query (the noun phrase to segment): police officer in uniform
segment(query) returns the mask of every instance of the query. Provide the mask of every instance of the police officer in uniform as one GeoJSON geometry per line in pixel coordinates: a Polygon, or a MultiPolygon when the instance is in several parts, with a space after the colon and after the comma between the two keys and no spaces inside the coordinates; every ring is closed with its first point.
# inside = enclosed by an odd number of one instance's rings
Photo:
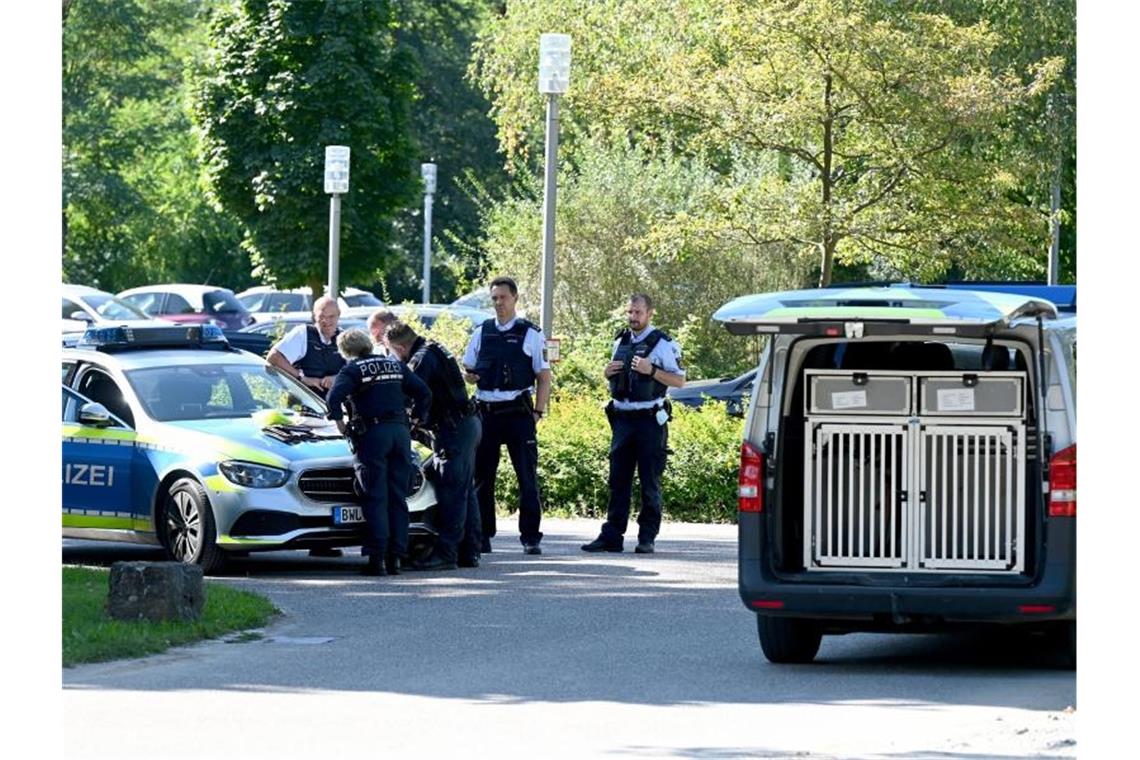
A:
{"type": "Polygon", "coordinates": [[[337,349],[336,341],[339,334],[339,309],[336,299],[324,295],[315,301],[313,307],[314,324],[296,326],[269,350],[266,361],[303,383],[323,398],[331,387],[336,376],[345,363],[337,349]]]}
{"type": "MultiPolygon", "coordinates": [[[[336,339],[342,333],[339,329],[339,307],[336,299],[324,295],[313,303],[314,324],[296,326],[271,348],[267,355],[267,361],[275,367],[298,380],[320,396],[325,397],[337,374],[346,362],[337,350],[336,339]]],[[[340,557],[343,553],[340,549],[331,547],[313,548],[308,554],[315,557],[340,557]]]]}
{"type": "Polygon", "coordinates": [[[605,367],[604,374],[609,383],[612,400],[605,409],[612,429],[610,455],[608,515],[597,539],[580,547],[587,552],[621,552],[629,517],[633,474],[636,466],[641,486],[637,553],[652,553],[662,518],[660,483],[665,464],[668,438],[667,386],[682,387],[686,375],[680,366],[681,350],[664,332],[651,326],[654,305],[648,295],[636,294],[630,297],[627,312],[629,328],[618,332],[611,361],[605,367]]]}
{"type": "Polygon", "coordinates": [[[397,321],[397,317],[389,308],[381,308],[374,311],[368,318],[366,323],[374,343],[374,353],[383,356],[391,356],[386,337],[386,331],[389,326],[397,321]]]}
{"type": "Polygon", "coordinates": [[[431,556],[416,564],[418,570],[439,570],[478,566],[480,549],[480,515],[473,483],[476,448],[481,437],[481,422],[475,412],[474,402],[470,399],[457,361],[447,348],[438,342],[425,340],[408,325],[397,321],[387,327],[386,342],[393,354],[407,365],[431,389],[433,402],[424,428],[429,432],[439,476],[436,490],[439,522],[438,540],[431,556]]]}
{"type": "Polygon", "coordinates": [[[550,368],[544,357],[545,340],[540,328],[516,315],[518,287],[510,277],[498,277],[491,282],[490,292],[496,315],[475,328],[463,358],[468,382],[476,384],[476,405],[482,421],[482,438],[477,449],[474,482],[479,504],[482,532],[482,552],[491,552],[490,538],[496,534],[494,490],[501,446],[505,443],[518,480],[520,496],[519,527],[524,554],[541,555],[541,510],[537,477],[537,451],[536,424],[547,410],[551,386],[550,368]]]}
{"type": "Polygon", "coordinates": [[[357,328],[341,333],[337,341],[338,349],[347,362],[337,375],[328,395],[328,418],[336,422],[341,431],[351,436],[357,461],[357,477],[364,494],[364,513],[368,529],[362,551],[369,559],[363,573],[376,576],[400,573],[399,558],[406,553],[409,521],[406,500],[413,470],[407,403],[409,396],[413,402],[412,418],[416,420],[425,420],[432,394],[427,386],[396,358],[372,355],[373,343],[368,333],[357,328]],[[344,423],[342,405],[350,398],[355,412],[348,425],[344,423]]]}

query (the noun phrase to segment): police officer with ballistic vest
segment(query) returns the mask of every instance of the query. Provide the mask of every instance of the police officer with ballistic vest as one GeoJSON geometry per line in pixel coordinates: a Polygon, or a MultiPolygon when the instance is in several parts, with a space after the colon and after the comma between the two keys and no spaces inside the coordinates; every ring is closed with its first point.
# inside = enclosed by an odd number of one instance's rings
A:
{"type": "Polygon", "coordinates": [[[540,328],[516,315],[518,289],[514,279],[499,276],[491,282],[490,294],[497,315],[475,328],[463,358],[466,380],[477,385],[476,404],[483,425],[482,436],[476,454],[474,482],[479,504],[482,532],[482,552],[491,552],[490,538],[496,534],[494,488],[501,447],[505,442],[519,484],[519,528],[524,554],[541,555],[541,509],[537,476],[537,452],[536,423],[546,413],[551,389],[550,368],[544,357],[545,342],[540,328]]]}
{"type": "MultiPolygon", "coordinates": [[[[341,333],[339,329],[339,307],[336,299],[323,295],[314,302],[312,311],[314,324],[296,326],[271,348],[267,355],[267,361],[275,367],[298,380],[320,396],[325,397],[337,374],[346,362],[337,350],[336,339],[341,333]]],[[[317,557],[340,557],[343,553],[339,548],[312,548],[309,555],[317,557]]]]}
{"type": "Polygon", "coordinates": [[[647,294],[635,294],[630,297],[627,313],[629,327],[619,332],[615,340],[612,359],[604,369],[612,399],[605,409],[612,431],[610,454],[608,515],[597,539],[580,547],[587,552],[621,552],[629,517],[633,474],[636,467],[641,486],[641,507],[638,517],[639,532],[636,553],[652,553],[662,518],[660,480],[665,465],[668,439],[669,406],[666,398],[667,386],[682,387],[686,373],[680,366],[681,349],[665,332],[651,326],[653,303],[647,294]]]}
{"type": "Polygon", "coordinates": [[[439,526],[437,542],[432,555],[416,564],[418,570],[441,570],[478,566],[480,549],[480,515],[473,483],[476,448],[480,439],[482,426],[473,402],[468,396],[466,386],[457,361],[447,348],[438,342],[425,340],[408,325],[397,321],[387,327],[385,341],[394,355],[406,364],[431,390],[433,399],[428,418],[423,427],[429,432],[439,477],[436,487],[439,526]]]}
{"type": "Polygon", "coordinates": [[[335,421],[342,432],[350,436],[356,457],[357,478],[364,495],[364,512],[367,528],[363,551],[368,561],[363,574],[378,576],[400,573],[400,558],[406,554],[409,522],[406,500],[413,472],[413,465],[407,406],[409,396],[413,402],[412,419],[419,421],[425,420],[431,401],[431,393],[428,387],[396,358],[372,355],[373,341],[367,332],[351,328],[336,339],[338,349],[347,362],[337,375],[328,395],[328,418],[335,421]],[[343,418],[342,405],[351,398],[354,414],[347,425],[343,418]]]}
{"type": "Polygon", "coordinates": [[[346,362],[337,351],[336,341],[339,334],[339,318],[340,312],[336,299],[324,295],[313,303],[314,324],[296,326],[271,348],[267,356],[269,363],[303,383],[323,398],[331,387],[334,379],[346,362]]]}

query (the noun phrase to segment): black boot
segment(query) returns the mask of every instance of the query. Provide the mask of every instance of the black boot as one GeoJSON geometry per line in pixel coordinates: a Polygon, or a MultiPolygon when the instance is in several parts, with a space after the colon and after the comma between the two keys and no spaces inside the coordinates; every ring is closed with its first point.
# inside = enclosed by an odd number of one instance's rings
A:
{"type": "Polygon", "coordinates": [[[401,559],[400,555],[393,553],[386,554],[385,567],[388,575],[398,575],[402,574],[401,565],[401,559]]]}
{"type": "Polygon", "coordinates": [[[367,563],[361,571],[364,576],[385,576],[387,573],[381,555],[375,554],[367,556],[367,563]]]}

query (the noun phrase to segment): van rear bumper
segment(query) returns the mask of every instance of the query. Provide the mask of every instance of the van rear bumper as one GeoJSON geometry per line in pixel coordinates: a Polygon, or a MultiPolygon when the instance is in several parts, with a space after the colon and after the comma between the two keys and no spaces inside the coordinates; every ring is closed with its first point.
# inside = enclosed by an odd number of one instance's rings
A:
{"type": "Polygon", "coordinates": [[[1049,555],[1039,578],[938,574],[909,574],[861,572],[836,576],[830,574],[801,572],[792,576],[777,576],[768,562],[766,514],[740,514],[739,519],[740,543],[739,568],[739,592],[744,605],[754,612],[769,615],[867,623],[851,628],[875,628],[919,624],[932,625],[960,623],[1030,623],[1076,619],[1075,520],[1053,520],[1048,529],[1049,555]]]}

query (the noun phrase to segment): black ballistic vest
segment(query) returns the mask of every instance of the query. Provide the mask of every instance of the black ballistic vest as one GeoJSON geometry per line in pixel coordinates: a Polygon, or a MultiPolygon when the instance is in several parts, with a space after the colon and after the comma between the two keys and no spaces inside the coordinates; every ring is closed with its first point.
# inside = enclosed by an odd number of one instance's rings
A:
{"type": "Polygon", "coordinates": [[[406,413],[407,399],[403,390],[404,367],[396,358],[373,355],[361,358],[353,359],[353,363],[361,375],[361,383],[352,395],[355,414],[366,419],[374,419],[398,421],[406,421],[406,413]]]}
{"type": "Polygon", "coordinates": [[[318,329],[313,325],[306,325],[307,346],[305,355],[293,366],[309,378],[321,378],[337,374],[345,364],[345,360],[338,352],[336,346],[336,339],[341,331],[337,330],[329,344],[323,344],[318,329]]]}
{"type": "Polygon", "coordinates": [[[621,371],[609,378],[610,394],[616,400],[635,402],[650,401],[666,397],[667,388],[664,384],[632,369],[632,361],[635,356],[644,358],[649,356],[661,339],[668,339],[668,335],[655,328],[641,341],[635,344],[632,341],[632,332],[627,328],[617,334],[618,343],[611,360],[623,362],[621,371]]]}
{"type": "Polygon", "coordinates": [[[413,353],[408,362],[409,369],[415,371],[428,353],[432,354],[436,365],[436,371],[424,379],[432,393],[432,397],[427,426],[435,430],[442,424],[454,424],[471,409],[464,380],[455,357],[442,345],[433,341],[429,342],[421,337],[412,346],[413,353]]]}
{"type": "Polygon", "coordinates": [[[474,371],[480,377],[476,387],[482,390],[524,390],[534,385],[536,377],[532,364],[532,358],[522,350],[528,329],[537,329],[530,321],[519,318],[509,330],[499,331],[496,326],[496,320],[492,318],[485,321],[482,326],[480,344],[474,371]]]}

